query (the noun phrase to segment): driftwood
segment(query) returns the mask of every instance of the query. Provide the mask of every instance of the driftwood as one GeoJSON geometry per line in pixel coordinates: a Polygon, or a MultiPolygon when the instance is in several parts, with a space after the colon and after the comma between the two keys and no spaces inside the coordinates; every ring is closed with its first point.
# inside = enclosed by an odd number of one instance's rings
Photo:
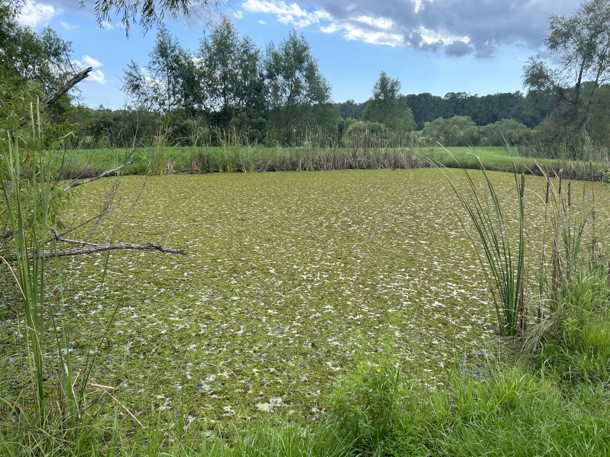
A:
{"type": "MultiPolygon", "coordinates": [[[[99,244],[89,245],[85,247],[79,248],[60,250],[55,251],[53,250],[43,251],[42,256],[46,258],[57,257],[62,257],[80,255],[106,251],[113,250],[157,250],[165,253],[180,254],[185,254],[185,251],[178,249],[168,248],[161,245],[158,243],[151,242],[140,244],[127,243],[105,244],[99,244]]],[[[14,254],[7,256],[7,260],[12,261],[17,260],[17,256],[14,254]]]]}

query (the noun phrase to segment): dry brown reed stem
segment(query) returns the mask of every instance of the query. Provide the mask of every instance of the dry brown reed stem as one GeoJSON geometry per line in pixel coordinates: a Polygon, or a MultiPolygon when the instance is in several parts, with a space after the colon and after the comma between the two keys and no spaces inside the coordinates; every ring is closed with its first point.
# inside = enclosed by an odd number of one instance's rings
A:
{"type": "Polygon", "coordinates": [[[559,272],[559,253],[558,248],[557,237],[554,237],[553,241],[552,256],[552,293],[555,298],[558,290],[559,272]]]}

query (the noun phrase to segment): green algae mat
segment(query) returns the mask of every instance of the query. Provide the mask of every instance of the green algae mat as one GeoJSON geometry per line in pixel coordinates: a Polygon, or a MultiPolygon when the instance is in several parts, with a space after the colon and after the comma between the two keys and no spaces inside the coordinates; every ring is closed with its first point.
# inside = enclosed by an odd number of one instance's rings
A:
{"type": "MultiPolygon", "coordinates": [[[[493,339],[495,324],[489,289],[477,256],[461,222],[468,222],[447,180],[439,169],[359,171],[194,175],[108,179],[86,186],[69,203],[66,220],[71,226],[95,216],[108,202],[109,191],[115,189],[108,215],[100,223],[69,235],[97,242],[157,242],[187,251],[184,256],[148,251],[116,251],[61,259],[62,277],[51,285],[48,309],[55,317],[56,330],[70,337],[70,351],[76,371],[95,359],[92,390],[111,403],[118,402],[134,415],[184,413],[188,421],[220,422],[278,415],[296,420],[319,417],[324,411],[334,383],[360,359],[387,350],[398,360],[414,388],[438,389],[451,368],[466,360],[481,360],[493,339]]],[[[544,179],[531,177],[527,185],[528,228],[532,244],[543,221],[544,179]]],[[[23,342],[14,306],[4,302],[1,312],[4,347],[17,348],[23,342]]],[[[512,174],[491,174],[509,207],[515,191],[512,174]]],[[[607,190],[600,185],[586,185],[607,197],[607,190]]],[[[598,219],[608,221],[608,207],[600,209],[598,219]]],[[[14,349],[13,362],[19,358],[19,350],[14,349]]]]}

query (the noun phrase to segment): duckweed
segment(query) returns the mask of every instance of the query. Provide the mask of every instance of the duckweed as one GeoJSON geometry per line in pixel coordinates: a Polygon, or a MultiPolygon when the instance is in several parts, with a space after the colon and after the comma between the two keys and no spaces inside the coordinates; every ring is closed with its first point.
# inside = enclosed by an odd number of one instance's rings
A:
{"type": "MultiPolygon", "coordinates": [[[[109,191],[119,182],[108,217],[93,228],[86,226],[76,235],[94,241],[156,242],[186,250],[186,256],[144,251],[117,251],[62,259],[62,278],[50,291],[48,311],[53,313],[59,330],[70,337],[70,352],[77,370],[96,357],[91,379],[97,384],[115,388],[113,395],[135,415],[186,413],[187,420],[213,424],[279,414],[297,421],[322,415],[332,388],[341,375],[354,368],[354,353],[370,353],[391,347],[414,386],[432,390],[441,386],[451,366],[460,359],[483,356],[494,336],[494,325],[489,289],[476,254],[459,220],[464,217],[448,183],[438,169],[290,173],[187,175],[109,179],[85,187],[72,201],[66,219],[72,225],[95,216],[107,201],[109,191]],[[105,327],[114,314],[114,321],[103,341],[105,327]]],[[[3,309],[2,332],[4,340],[20,344],[18,318],[7,303],[3,309]]],[[[536,192],[544,190],[543,180],[529,177],[532,204],[529,208],[532,234],[543,219],[536,192]]],[[[512,195],[512,175],[494,176],[507,197],[512,195]]]]}

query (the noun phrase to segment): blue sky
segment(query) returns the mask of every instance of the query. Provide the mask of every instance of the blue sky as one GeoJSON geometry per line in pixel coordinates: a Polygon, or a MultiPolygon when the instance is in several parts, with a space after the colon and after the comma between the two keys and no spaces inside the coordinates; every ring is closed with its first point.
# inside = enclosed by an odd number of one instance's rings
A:
{"type": "MultiPolygon", "coordinates": [[[[361,102],[369,98],[381,70],[401,82],[403,94],[428,92],[441,96],[451,91],[482,95],[493,93],[522,91],[522,69],[528,58],[541,54],[550,15],[572,15],[581,2],[566,0],[289,0],[235,0],[223,6],[216,15],[198,11],[190,17],[166,20],[165,25],[185,49],[194,52],[222,13],[229,16],[243,36],[249,36],[262,50],[271,40],[279,45],[293,28],[303,34],[318,62],[320,70],[330,83],[333,101],[340,102],[350,99],[361,102]]],[[[122,91],[123,72],[131,59],[141,66],[147,65],[157,29],[145,33],[135,25],[127,38],[118,18],[99,26],[93,13],[94,0],[85,0],[82,8],[77,0],[27,0],[20,21],[37,29],[49,25],[72,45],[75,68],[94,67],[92,75],[79,85],[83,103],[93,107],[121,108],[130,101],[122,91]]]]}

